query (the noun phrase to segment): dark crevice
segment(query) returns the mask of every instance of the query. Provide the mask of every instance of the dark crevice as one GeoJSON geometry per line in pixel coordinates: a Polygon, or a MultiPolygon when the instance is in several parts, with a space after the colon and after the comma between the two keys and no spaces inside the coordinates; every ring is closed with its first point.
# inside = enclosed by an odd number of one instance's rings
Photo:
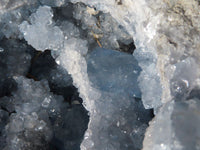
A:
{"type": "MultiPolygon", "coordinates": [[[[0,86],[0,99],[0,110],[8,114],[9,115],[5,118],[7,121],[3,121],[1,117],[0,119],[2,120],[0,131],[0,142],[6,140],[2,133],[9,119],[9,116],[16,113],[14,105],[12,104],[12,100],[8,101],[8,98],[3,99],[6,95],[12,98],[12,93],[18,89],[17,84],[13,77],[16,76],[24,76],[37,82],[44,79],[48,81],[50,89],[50,91],[57,95],[63,95],[65,102],[63,103],[68,103],[64,109],[62,107],[62,113],[57,117],[62,121],[55,120],[55,122],[50,118],[49,118],[52,123],[52,127],[60,126],[60,129],[55,131],[53,129],[54,134],[57,134],[50,142],[45,144],[45,139],[42,147],[33,144],[32,150],[38,149],[43,150],[66,150],[63,145],[68,141],[68,145],[69,149],[80,150],[80,144],[82,140],[89,121],[88,113],[82,105],[81,106],[82,101],[77,90],[73,85],[71,77],[64,69],[57,65],[54,59],[51,55],[51,51],[47,50],[43,52],[34,50],[31,46],[28,46],[24,40],[10,39],[3,38],[0,43],[0,47],[4,49],[4,51],[0,53],[0,69],[1,73],[0,86]],[[21,63],[26,63],[26,67],[22,66],[16,66],[21,63]],[[73,105],[73,101],[79,101],[80,104],[73,105]],[[26,55],[31,57],[29,59],[25,59],[26,55]],[[67,78],[63,84],[62,81],[66,78],[67,78]],[[53,78],[55,74],[57,77],[53,78]],[[63,134],[66,130],[67,132],[63,134]]],[[[5,145],[1,145],[0,148],[3,148],[6,144],[5,145]]],[[[23,137],[25,135],[20,135],[23,137]]],[[[26,150],[26,148],[23,149],[26,150]]]]}
{"type": "Polygon", "coordinates": [[[188,95],[187,100],[194,99],[200,99],[200,89],[199,88],[195,88],[189,93],[189,97],[188,95]]]}
{"type": "Polygon", "coordinates": [[[148,124],[149,122],[150,121],[155,117],[154,112],[154,110],[152,109],[145,109],[143,104],[141,98],[135,98],[135,99],[137,105],[135,106],[137,106],[135,111],[137,112],[138,118],[140,118],[140,121],[144,123],[148,124]]]}
{"type": "MultiPolygon", "coordinates": [[[[61,113],[57,116],[49,116],[50,123],[52,127],[53,133],[53,137],[48,144],[44,138],[45,137],[39,137],[42,139],[36,139],[43,141],[42,146],[35,146],[30,150],[66,150],[67,146],[71,150],[80,150],[80,145],[83,139],[84,134],[87,129],[89,118],[88,113],[85,109],[82,104],[82,100],[79,96],[78,89],[74,85],[71,77],[66,70],[57,64],[55,60],[52,56],[50,50],[46,50],[43,52],[35,50],[33,47],[29,46],[25,40],[11,39],[2,38],[4,39],[0,42],[0,47],[4,48],[6,52],[0,53],[0,71],[4,71],[5,75],[0,80],[0,98],[7,96],[12,97],[12,93],[17,90],[17,84],[13,78],[15,76],[25,76],[26,78],[33,79],[35,82],[43,80],[47,80],[49,85],[50,91],[54,94],[63,96],[64,100],[63,104],[65,107],[61,108],[61,113]],[[15,66],[17,63],[27,61],[27,70],[15,70],[11,74],[8,70],[12,70],[12,66],[15,66]],[[30,56],[30,59],[24,60],[22,54],[30,56]],[[73,104],[76,100],[81,104],[73,104]],[[16,50],[16,52],[17,53],[12,54],[12,50],[16,50]],[[7,59],[7,57],[12,57],[12,59],[7,59]],[[8,61],[10,60],[15,60],[12,62],[8,61]],[[66,146],[66,140],[68,145],[66,146]],[[18,62],[18,57],[20,58],[18,62]],[[11,64],[6,64],[8,62],[11,64]],[[21,51],[17,51],[18,50],[23,50],[21,51]]],[[[87,6],[82,3],[73,4],[69,3],[63,7],[57,8],[52,8],[54,15],[53,19],[58,26],[65,20],[71,22],[79,29],[80,33],[80,38],[88,41],[89,52],[93,50],[95,47],[99,47],[97,40],[101,41],[101,39],[96,39],[93,36],[89,35],[91,29],[82,29],[82,25],[81,20],[77,20],[73,17],[73,13],[78,5],[85,7],[87,6]],[[87,39],[93,39],[90,41],[87,39]]],[[[141,99],[137,98],[135,102],[135,110],[142,123],[147,124],[154,116],[153,109],[147,110],[144,109],[141,99]]],[[[120,47],[116,50],[132,54],[136,48],[133,39],[128,39],[126,44],[123,39],[117,41],[120,47]]],[[[4,106],[10,102],[2,102],[3,104],[0,103],[0,110],[5,111],[8,115],[7,119],[9,119],[9,116],[17,112],[4,106]]],[[[99,12],[96,16],[98,22],[96,23],[98,28],[101,28],[101,23],[105,21],[104,14],[103,12],[99,12]]],[[[119,5],[123,5],[121,0],[116,2],[119,5]]],[[[15,68],[20,68],[20,66],[16,66],[15,68]]],[[[20,136],[25,137],[23,134],[20,136]]],[[[1,139],[1,133],[0,135],[0,141],[1,139]]],[[[120,31],[120,25],[119,28],[120,31]]]]}
{"type": "Polygon", "coordinates": [[[57,119],[49,117],[50,120],[53,127],[60,126],[59,130],[54,131],[54,134],[54,135],[51,141],[50,141],[48,150],[66,150],[64,145],[65,141],[72,141],[72,142],[69,146],[69,148],[75,150],[79,150],[80,148],[80,144],[83,138],[85,132],[87,128],[87,125],[89,121],[89,118],[88,113],[82,105],[81,106],[82,100],[79,96],[79,94],[76,87],[73,86],[72,80],[70,75],[65,71],[57,65],[54,59],[51,55],[51,50],[47,50],[43,52],[37,51],[35,51],[31,61],[31,65],[26,77],[33,79],[37,81],[44,79],[48,80],[50,91],[57,95],[62,95],[64,98],[65,102],[69,103],[69,106],[62,110],[61,115],[57,119]],[[78,101],[81,103],[78,105],[73,105],[73,101],[78,101]],[[56,81],[60,80],[61,81],[66,79],[64,78],[67,78],[66,82],[62,83],[56,81]],[[61,133],[62,133],[60,138],[59,139],[59,135],[55,135],[61,133]],[[53,79],[54,77],[54,73],[58,76],[53,79]],[[63,134],[67,134],[64,136],[63,138],[63,134]],[[61,85],[58,84],[61,83],[61,85]]]}
{"type": "Polygon", "coordinates": [[[120,46],[119,51],[125,52],[130,54],[134,54],[133,53],[136,48],[135,43],[134,45],[134,41],[133,41],[129,44],[127,45],[120,41],[118,41],[119,45],[120,46]]]}
{"type": "Polygon", "coordinates": [[[6,107],[2,106],[0,108],[1,109],[5,111],[9,114],[9,116],[14,113],[16,113],[16,111],[9,111],[6,107]]]}
{"type": "Polygon", "coordinates": [[[50,91],[57,95],[62,95],[66,101],[70,103],[71,105],[71,101],[76,100],[80,101],[81,104],[82,102],[81,98],[79,98],[77,88],[73,86],[72,80],[70,75],[66,72],[63,74],[62,70],[57,69],[59,68],[54,59],[51,55],[51,51],[49,50],[47,50],[43,52],[37,51],[35,51],[35,55],[33,57],[31,61],[31,65],[29,70],[26,76],[28,78],[35,79],[33,80],[38,81],[43,79],[47,79],[49,83],[50,91]],[[68,78],[68,80],[64,86],[64,84],[60,85],[53,79],[54,77],[53,73],[56,73],[57,71],[59,78],[63,79],[68,78]]]}

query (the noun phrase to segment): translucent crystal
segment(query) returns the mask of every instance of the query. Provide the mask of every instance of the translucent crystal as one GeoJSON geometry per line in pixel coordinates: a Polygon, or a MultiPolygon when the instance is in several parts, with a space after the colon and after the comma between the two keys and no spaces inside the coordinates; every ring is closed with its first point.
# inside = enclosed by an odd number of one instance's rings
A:
{"type": "Polygon", "coordinates": [[[42,103],[42,106],[46,108],[48,107],[51,101],[51,98],[47,98],[47,96],[42,103]]]}
{"type": "MultiPolygon", "coordinates": [[[[52,95],[49,91],[48,84],[46,81],[38,82],[20,77],[15,77],[15,79],[18,84],[18,90],[14,92],[12,97],[6,99],[10,101],[11,105],[14,105],[16,112],[12,114],[6,127],[6,133],[7,137],[6,140],[7,144],[6,148],[11,149],[24,149],[24,147],[29,147],[38,145],[43,145],[47,142],[51,140],[52,136],[52,132],[50,121],[49,119],[51,115],[51,109],[55,109],[55,113],[60,113],[59,107],[63,99],[62,97],[52,95]],[[45,141],[36,140],[34,137],[35,135],[39,139],[43,137],[45,141]],[[50,104],[49,100],[54,103],[50,104]],[[29,143],[32,142],[32,144],[29,143]]],[[[8,109],[9,112],[9,106],[8,109]]]]}
{"type": "MultiPolygon", "coordinates": [[[[100,1],[96,0],[92,1],[86,0],[70,0],[73,2],[82,2],[91,6],[95,7],[98,11],[109,12],[114,19],[133,37],[137,49],[133,54],[137,60],[142,70],[139,80],[139,85],[141,88],[142,98],[145,108],[153,108],[157,109],[165,103],[171,100],[175,95],[171,91],[170,87],[173,82],[170,82],[172,78],[175,69],[173,64],[180,62],[188,57],[199,56],[199,38],[200,26],[198,22],[200,21],[199,12],[199,6],[198,1],[192,0],[189,4],[187,0],[180,1],[179,0],[171,1],[169,0],[165,1],[161,0],[155,1],[152,0],[132,1],[133,0],[123,1],[119,5],[118,1],[100,1]],[[181,9],[185,12],[182,15],[181,9]],[[188,20],[184,18],[191,18],[188,20]]],[[[198,60],[195,63],[199,65],[198,60]]]]}
{"type": "Polygon", "coordinates": [[[151,118],[150,111],[144,109],[140,101],[134,100],[134,97],[140,97],[140,91],[137,85],[137,79],[140,69],[136,61],[132,55],[127,54],[111,50],[98,48],[87,54],[86,59],[85,56],[87,49],[85,42],[78,39],[73,38],[71,39],[67,39],[65,43],[65,51],[57,58],[62,66],[67,69],[72,76],[74,83],[78,88],[80,92],[80,96],[84,99],[84,104],[90,112],[90,122],[83,142],[81,145],[81,149],[96,150],[104,148],[107,149],[133,149],[137,147],[142,148],[141,142],[143,139],[144,132],[139,132],[132,134],[134,130],[140,126],[147,127],[140,117],[140,114],[143,114],[144,120],[148,120],[151,118]],[[138,140],[137,144],[132,141],[138,140]]]}
{"type": "Polygon", "coordinates": [[[56,50],[62,48],[63,44],[64,36],[61,30],[56,26],[54,26],[52,18],[53,16],[53,14],[50,7],[46,6],[42,6],[44,7],[39,7],[36,13],[32,14],[30,18],[30,24],[26,21],[23,22],[20,26],[20,30],[23,34],[26,41],[37,50],[41,50],[43,51],[47,49],[56,50]]]}
{"type": "MultiPolygon", "coordinates": [[[[0,102],[0,127],[2,136],[0,136],[0,150],[6,145],[5,150],[30,149],[50,149],[48,146],[54,136],[61,149],[79,149],[75,143],[80,143],[81,139],[79,132],[86,130],[83,126],[77,126],[83,116],[80,110],[79,102],[75,101],[70,104],[78,104],[73,108],[65,109],[67,105],[62,98],[51,93],[48,84],[52,87],[62,88],[72,84],[72,80],[78,91],[85,107],[89,111],[90,121],[86,133],[81,145],[81,150],[100,150],[104,149],[117,150],[142,149],[142,143],[145,131],[148,126],[148,122],[152,117],[151,111],[144,109],[142,103],[146,109],[153,108],[156,115],[147,131],[143,145],[143,150],[199,150],[199,113],[200,65],[199,61],[200,53],[200,29],[199,0],[105,0],[101,1],[97,0],[22,0],[16,1],[2,0],[0,4],[0,46],[4,49],[0,51],[0,97],[4,96],[0,102]],[[22,75],[28,77],[27,72],[32,69],[35,62],[31,61],[32,53],[27,54],[28,49],[33,49],[24,45],[23,38],[34,48],[41,51],[50,50],[58,65],[51,70],[42,66],[46,59],[40,61],[40,68],[31,72],[36,74],[39,80],[46,78],[49,82],[45,80],[37,82],[18,76],[22,75]],[[108,49],[114,49],[129,52],[133,56],[108,49]],[[94,49],[98,46],[105,49],[94,49]],[[74,138],[69,140],[65,137],[74,138]],[[78,140],[73,137],[79,137],[78,140]]],[[[88,124],[85,120],[80,124],[88,124]]]]}
{"type": "Polygon", "coordinates": [[[123,95],[127,94],[132,97],[133,96],[140,98],[141,96],[140,90],[138,86],[137,79],[139,75],[141,70],[135,58],[132,56],[125,53],[121,53],[117,51],[110,50],[106,49],[98,48],[94,50],[86,57],[87,63],[87,70],[89,78],[92,83],[92,86],[97,89],[104,92],[114,93],[123,95]]]}
{"type": "Polygon", "coordinates": [[[165,105],[157,114],[155,118],[150,122],[150,126],[147,130],[143,144],[144,145],[143,150],[171,150],[169,149],[178,150],[191,149],[198,150],[199,148],[199,140],[195,138],[200,136],[200,134],[198,129],[200,121],[200,118],[198,114],[199,112],[200,107],[200,103],[199,99],[194,98],[196,99],[191,99],[187,101],[174,102],[170,102],[165,105]],[[193,122],[192,126],[191,122],[193,122]]]}

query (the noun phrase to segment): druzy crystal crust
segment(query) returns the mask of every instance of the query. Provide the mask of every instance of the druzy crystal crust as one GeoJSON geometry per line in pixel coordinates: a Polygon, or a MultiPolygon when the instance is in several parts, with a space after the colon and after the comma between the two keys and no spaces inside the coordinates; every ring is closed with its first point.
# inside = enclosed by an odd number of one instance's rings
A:
{"type": "Polygon", "coordinates": [[[198,0],[100,0],[19,0],[14,2],[10,0],[1,0],[0,5],[0,149],[5,150],[138,150],[200,150],[200,132],[199,128],[200,122],[199,112],[200,102],[200,57],[199,53],[200,49],[200,4],[198,0]]]}

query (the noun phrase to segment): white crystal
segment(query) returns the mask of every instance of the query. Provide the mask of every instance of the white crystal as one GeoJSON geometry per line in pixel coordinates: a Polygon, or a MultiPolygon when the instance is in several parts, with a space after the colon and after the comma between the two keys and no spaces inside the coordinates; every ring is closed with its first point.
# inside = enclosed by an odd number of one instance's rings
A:
{"type": "MultiPolygon", "coordinates": [[[[137,48],[133,55],[137,59],[142,70],[138,79],[142,94],[142,100],[145,108],[154,108],[156,116],[151,123],[146,135],[144,142],[144,149],[163,150],[168,150],[199,149],[199,133],[198,129],[199,121],[199,103],[197,99],[187,100],[188,97],[197,98],[198,96],[192,95],[193,89],[200,87],[200,72],[199,53],[200,49],[199,40],[200,26],[199,1],[193,0],[155,0],[128,0],[124,1],[106,0],[102,1],[96,0],[71,0],[72,3],[81,2],[88,4],[88,7],[83,7],[80,3],[73,13],[74,18],[81,21],[81,29],[89,32],[95,38],[102,38],[102,43],[111,47],[119,48],[118,40],[121,39],[127,43],[130,34],[133,38],[137,48]],[[98,29],[96,23],[99,20],[93,15],[99,15],[100,10],[111,15],[104,15],[106,19],[101,24],[101,29],[98,29]],[[118,30],[119,26],[115,24],[119,24],[123,28],[122,32],[118,30]],[[112,20],[111,26],[107,23],[112,20]],[[192,126],[189,122],[195,122],[192,126]],[[111,30],[115,34],[110,34],[111,30]],[[93,30],[98,33],[93,33],[93,30]]],[[[94,53],[88,52],[88,46],[93,39],[83,40],[80,35],[82,32],[70,22],[66,21],[62,22],[59,27],[55,26],[53,19],[53,14],[49,6],[43,6],[33,13],[29,19],[20,25],[20,29],[28,43],[38,50],[44,50],[48,49],[61,51],[53,53],[58,63],[66,69],[72,76],[74,84],[78,89],[86,107],[90,114],[90,122],[84,139],[81,148],[89,150],[108,149],[128,149],[124,137],[133,138],[128,144],[134,143],[136,148],[140,149],[141,137],[146,127],[146,124],[140,123],[141,119],[135,112],[135,102],[132,96],[140,97],[140,93],[136,85],[136,79],[139,72],[138,69],[129,69],[127,62],[133,65],[134,61],[127,59],[124,63],[123,58],[116,60],[113,52],[106,60],[106,52],[102,51],[94,56],[94,53]],[[138,126],[134,125],[137,121],[138,126]]],[[[48,98],[49,94],[42,95],[44,92],[38,83],[30,88],[30,82],[24,80],[18,83],[21,88],[18,92],[13,95],[16,100],[16,115],[12,115],[7,131],[10,135],[7,141],[13,141],[17,145],[21,139],[13,136],[13,132],[19,132],[34,128],[35,124],[42,124],[37,129],[45,130],[48,125],[48,119],[41,120],[37,117],[30,115],[34,112],[45,114],[48,107],[53,113],[60,109],[53,99],[51,104],[48,98]],[[13,125],[21,120],[15,129],[13,125]],[[33,101],[29,100],[30,94],[33,101]]],[[[15,21],[11,20],[7,21],[10,31],[2,31],[7,38],[12,37],[13,32],[17,32],[15,21]]],[[[59,1],[39,0],[44,4],[55,6],[59,6],[63,5],[64,1],[59,1]]],[[[4,14],[8,2],[3,0],[0,4],[0,14],[4,14]]],[[[26,3],[20,0],[15,7],[7,7],[9,11],[26,3]]],[[[17,16],[24,15],[17,12],[17,16]]]]}
{"type": "Polygon", "coordinates": [[[4,49],[0,47],[0,53],[4,51],[4,49]]]}
{"type": "MultiPolygon", "coordinates": [[[[150,140],[159,140],[158,144],[150,142],[145,142],[143,147],[157,150],[164,149],[183,149],[185,143],[173,138],[171,128],[169,110],[163,111],[163,113],[159,115],[159,107],[162,107],[166,108],[170,101],[174,99],[179,100],[186,100],[186,98],[192,89],[199,86],[198,80],[200,71],[199,54],[200,49],[199,42],[200,25],[199,22],[200,18],[199,13],[199,5],[197,1],[193,0],[189,2],[186,0],[181,1],[177,0],[173,1],[169,0],[155,0],[157,1],[149,0],[130,0],[122,1],[122,5],[118,5],[117,1],[111,0],[100,1],[98,0],[70,0],[73,2],[82,2],[88,5],[95,7],[96,9],[105,13],[110,13],[115,20],[124,27],[127,31],[134,39],[137,48],[133,55],[134,55],[142,69],[139,79],[142,95],[142,100],[145,108],[154,108],[159,118],[155,130],[155,136],[150,140]],[[169,141],[174,141],[176,148],[172,148],[169,141]],[[147,146],[152,143],[151,147],[147,146]]],[[[186,142],[191,148],[187,147],[184,149],[197,149],[199,144],[195,147],[186,142]]],[[[91,120],[89,127],[90,130],[91,128],[96,123],[91,120]]],[[[184,137],[189,137],[182,129],[179,133],[183,133],[184,137]]],[[[87,148],[83,140],[82,149],[87,148]]],[[[94,112],[89,109],[91,113],[91,119],[95,111],[94,112]]],[[[198,141],[194,138],[191,138],[193,142],[198,141]]],[[[88,101],[86,107],[91,106],[88,101]]],[[[100,113],[104,108],[99,108],[100,113]]],[[[91,99],[86,99],[83,97],[86,102],[91,99]]],[[[183,121],[187,122],[183,115],[183,121]]],[[[97,107],[92,106],[97,111],[97,107]]],[[[72,73],[72,77],[75,78],[75,77],[72,73]]],[[[84,92],[80,90],[80,93],[84,92]]],[[[104,121],[103,124],[107,124],[104,121]]],[[[111,113],[106,111],[108,114],[111,113]]]]}
{"type": "Polygon", "coordinates": [[[38,144],[43,145],[42,141],[38,141],[35,139],[31,139],[35,136],[40,139],[41,137],[45,138],[46,142],[51,140],[52,136],[52,131],[50,122],[49,118],[52,113],[51,110],[55,110],[53,112],[59,114],[61,105],[63,98],[59,96],[56,96],[49,92],[50,90],[48,86],[48,82],[44,80],[36,82],[32,80],[26,79],[23,77],[16,76],[15,79],[18,84],[18,88],[17,91],[13,92],[13,96],[11,98],[12,106],[14,103],[15,110],[16,108],[16,113],[12,113],[12,114],[7,125],[6,131],[7,137],[6,142],[9,143],[6,148],[11,149],[23,149],[23,146],[31,147],[30,142],[37,142],[33,144],[33,145],[39,142],[38,144]],[[21,139],[16,142],[18,143],[13,143],[16,139],[21,139]]]}
{"type": "Polygon", "coordinates": [[[35,128],[36,131],[41,130],[43,130],[46,125],[46,123],[42,120],[38,122],[40,123],[38,124],[36,130],[35,128]]]}
{"type": "MultiPolygon", "coordinates": [[[[117,1],[101,1],[95,0],[91,1],[87,0],[70,0],[73,2],[82,2],[91,6],[96,7],[96,9],[105,12],[109,12],[116,21],[127,30],[128,33],[133,36],[137,49],[133,54],[138,61],[142,69],[143,70],[139,79],[142,94],[142,98],[145,108],[154,108],[156,109],[172,99],[173,95],[170,89],[171,84],[170,81],[173,75],[173,71],[174,64],[194,55],[199,56],[199,37],[200,27],[199,23],[200,18],[199,13],[199,6],[197,1],[193,0],[189,2],[186,0],[181,1],[177,0],[173,1],[167,0],[168,1],[160,0],[155,1],[139,0],[134,1],[130,0],[122,1],[122,5],[118,5],[117,1]],[[182,16],[179,8],[186,13],[182,16]],[[184,19],[186,18],[191,18],[188,20],[184,19]]],[[[200,65],[197,60],[196,64],[200,65]]],[[[200,72],[199,70],[194,72],[200,72]]]]}
{"type": "MultiPolygon", "coordinates": [[[[139,147],[141,148],[141,143],[142,139],[138,134],[141,134],[141,137],[144,132],[137,133],[136,136],[132,137],[132,132],[134,125],[139,124],[143,125],[138,119],[136,115],[133,116],[135,110],[133,102],[137,108],[137,104],[134,100],[133,94],[137,96],[135,97],[140,97],[140,91],[137,85],[137,78],[141,69],[137,66],[137,62],[132,55],[127,54],[105,49],[97,49],[88,54],[87,53],[87,44],[85,41],[75,38],[70,38],[65,41],[65,48],[57,59],[63,67],[67,69],[72,76],[74,84],[78,88],[80,95],[84,101],[84,105],[90,113],[90,122],[88,126],[88,130],[85,135],[85,139],[81,145],[81,149],[96,150],[104,148],[110,149],[117,149],[128,147],[128,148],[139,147]],[[124,140],[124,138],[131,140],[138,139],[137,145],[135,145],[131,142],[124,140]],[[93,133],[88,135],[87,134],[89,131],[93,133]],[[101,124],[101,129],[97,130],[101,124]],[[120,143],[115,140],[116,137],[120,143]],[[131,116],[129,119],[129,113],[131,116]],[[125,129],[129,128],[130,130],[125,129]],[[131,80],[132,82],[128,82],[131,80]],[[101,139],[99,142],[99,138],[101,139]]],[[[141,111],[145,112],[141,107],[141,111]]]]}
{"type": "Polygon", "coordinates": [[[47,96],[42,103],[42,106],[46,108],[48,107],[51,101],[51,98],[47,98],[47,96]]]}
{"type": "Polygon", "coordinates": [[[144,145],[143,150],[177,150],[192,149],[196,150],[199,148],[199,144],[198,139],[195,138],[200,136],[199,128],[200,118],[198,114],[199,114],[200,107],[200,103],[199,99],[190,99],[192,100],[176,102],[173,101],[168,103],[160,109],[155,118],[150,122],[150,126],[147,130],[143,144],[144,145]],[[191,122],[193,122],[192,124],[191,126],[191,122]]]}
{"type": "Polygon", "coordinates": [[[36,13],[32,14],[30,18],[30,24],[26,21],[25,21],[19,26],[20,28],[20,30],[24,35],[25,40],[32,46],[36,49],[39,50],[43,51],[48,49],[53,50],[58,50],[62,48],[63,44],[64,36],[61,30],[56,26],[55,27],[52,19],[53,15],[51,8],[47,6],[42,6],[44,7],[39,7],[36,13]]]}

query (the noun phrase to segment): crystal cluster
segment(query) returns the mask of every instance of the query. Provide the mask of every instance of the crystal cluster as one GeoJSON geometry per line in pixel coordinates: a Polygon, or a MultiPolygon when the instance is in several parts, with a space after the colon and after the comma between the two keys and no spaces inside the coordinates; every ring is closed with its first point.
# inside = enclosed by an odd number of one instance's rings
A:
{"type": "Polygon", "coordinates": [[[94,103],[95,110],[93,110],[90,116],[91,123],[90,124],[84,140],[82,144],[82,149],[94,149],[98,150],[102,149],[102,145],[104,145],[104,148],[116,150],[125,149],[129,150],[134,149],[141,149],[142,147],[143,135],[148,123],[152,116],[150,111],[143,108],[141,101],[133,98],[140,97],[140,90],[137,84],[137,78],[141,70],[137,63],[136,59],[132,56],[127,54],[105,49],[96,49],[88,55],[86,59],[87,63],[87,69],[89,80],[94,88],[98,90],[101,95],[94,103]],[[99,128],[99,122],[103,125],[99,128]],[[129,83],[131,79],[132,83],[129,83]],[[95,130],[98,128],[100,130],[95,130]],[[106,140],[104,139],[106,136],[106,140]]]}
{"type": "Polygon", "coordinates": [[[143,144],[144,146],[143,150],[172,150],[170,149],[177,150],[182,150],[191,149],[196,150],[200,149],[199,137],[200,135],[198,128],[200,121],[199,112],[200,102],[198,98],[192,98],[194,99],[189,99],[186,101],[173,101],[167,104],[161,108],[159,112],[153,120],[151,121],[150,126],[147,131],[145,135],[145,139],[143,144]]]}
{"type": "Polygon", "coordinates": [[[42,50],[43,51],[47,49],[56,50],[60,49],[62,47],[63,43],[64,36],[61,30],[57,27],[52,25],[52,19],[53,15],[51,11],[50,7],[45,6],[43,7],[38,8],[37,12],[31,15],[30,18],[31,25],[26,21],[23,22],[20,26],[20,31],[23,32],[25,40],[36,49],[38,50],[42,50]]]}
{"type": "MultiPolygon", "coordinates": [[[[149,128],[144,141],[143,149],[199,149],[199,144],[198,133],[193,135],[193,130],[198,131],[198,127],[194,126],[190,127],[186,122],[189,115],[197,117],[194,122],[198,125],[199,121],[196,112],[192,107],[187,106],[188,113],[183,114],[177,121],[176,119],[178,114],[184,110],[183,106],[192,103],[198,107],[198,103],[194,102],[194,100],[187,101],[191,94],[194,90],[198,91],[199,87],[199,47],[199,35],[200,31],[199,20],[199,2],[194,0],[189,2],[185,0],[165,1],[130,1],[132,0],[118,2],[114,1],[94,1],[82,0],[82,2],[95,7],[99,10],[106,12],[108,12],[133,36],[137,49],[133,54],[137,60],[142,69],[142,71],[138,80],[142,93],[142,100],[145,108],[153,108],[156,115],[149,128]],[[171,110],[167,110],[168,106],[169,106],[171,110]],[[171,144],[173,140],[176,144],[171,144]],[[186,130],[189,132],[187,136],[186,130]],[[162,121],[163,117],[166,119],[162,121]],[[171,120],[173,123],[169,124],[171,120]]],[[[194,98],[198,98],[198,94],[195,94],[194,98]]]]}
{"type": "Polygon", "coordinates": [[[40,82],[36,82],[26,79],[22,77],[15,77],[19,87],[17,91],[12,94],[14,95],[10,98],[5,98],[1,100],[1,101],[9,111],[15,111],[17,112],[10,115],[9,122],[5,128],[7,147],[4,149],[39,149],[45,145],[50,141],[53,136],[51,123],[49,118],[54,118],[55,114],[60,112],[60,106],[62,101],[62,97],[56,97],[49,93],[48,84],[46,81],[40,82]],[[38,139],[33,141],[32,139],[38,139]]]}
{"type": "Polygon", "coordinates": [[[0,116],[0,149],[5,150],[56,150],[143,150],[200,150],[200,132],[198,128],[200,124],[199,110],[200,104],[200,64],[199,59],[200,41],[200,4],[198,0],[104,0],[19,0],[15,2],[8,0],[1,0],[0,5],[0,116]]]}
{"type": "Polygon", "coordinates": [[[22,149],[32,149],[34,150],[39,149],[68,148],[72,149],[77,148],[79,141],[79,137],[68,139],[65,137],[78,135],[81,131],[81,127],[75,127],[76,122],[82,120],[79,118],[73,119],[73,121],[70,119],[74,116],[71,114],[77,114],[82,113],[79,108],[75,108],[68,113],[67,108],[69,107],[67,103],[64,103],[62,96],[55,95],[49,92],[48,82],[44,80],[36,82],[34,80],[26,79],[23,77],[14,77],[19,87],[18,90],[12,93],[14,95],[11,97],[5,97],[1,99],[1,106],[8,111],[10,116],[8,122],[3,131],[6,140],[7,146],[3,149],[7,150],[22,149]],[[52,143],[52,139],[57,139],[58,143],[52,143]],[[64,143],[64,146],[60,145],[64,143]],[[69,132],[74,132],[73,134],[69,132]],[[73,141],[74,143],[70,142],[73,141]]]}

